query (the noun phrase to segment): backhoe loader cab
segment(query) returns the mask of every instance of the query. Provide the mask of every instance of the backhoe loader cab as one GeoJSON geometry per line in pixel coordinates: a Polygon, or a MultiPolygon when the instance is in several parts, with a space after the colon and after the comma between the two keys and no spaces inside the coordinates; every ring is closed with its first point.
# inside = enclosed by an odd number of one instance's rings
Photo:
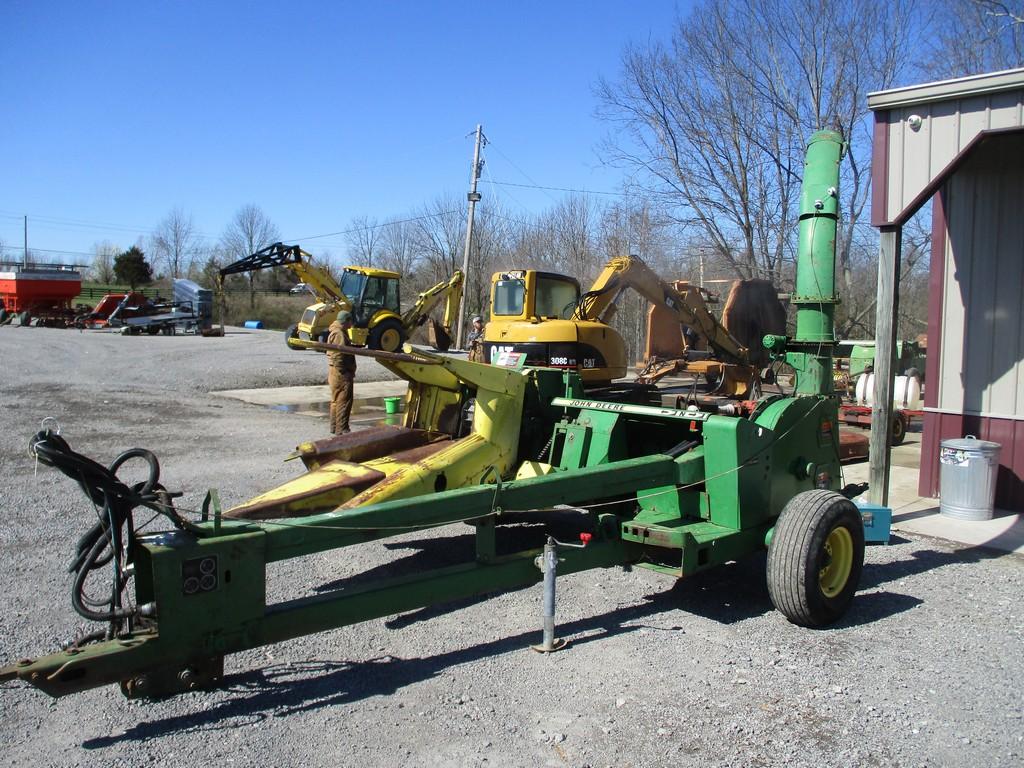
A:
{"type": "Polygon", "coordinates": [[[503,352],[525,353],[527,366],[547,367],[578,371],[585,384],[595,386],[625,375],[626,367],[624,343],[619,335],[603,323],[570,320],[576,312],[581,296],[580,282],[569,276],[537,270],[515,270],[495,273],[492,277],[491,311],[484,338],[485,358],[493,363],[503,352]]]}
{"type": "MultiPolygon", "coordinates": [[[[343,269],[339,283],[342,293],[351,303],[353,326],[349,333],[351,343],[387,351],[397,351],[405,339],[399,296],[399,274],[394,272],[371,268],[348,266],[343,269]]],[[[327,301],[309,306],[289,337],[305,340],[326,341],[330,325],[340,310],[348,308],[340,301],[327,301]]]]}

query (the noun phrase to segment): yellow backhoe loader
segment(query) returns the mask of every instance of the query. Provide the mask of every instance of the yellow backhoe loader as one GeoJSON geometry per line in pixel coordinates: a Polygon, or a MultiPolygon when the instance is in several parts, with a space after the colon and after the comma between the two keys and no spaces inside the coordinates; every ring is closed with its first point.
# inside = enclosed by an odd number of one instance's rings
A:
{"type": "Polygon", "coordinates": [[[419,294],[412,307],[403,313],[400,306],[398,273],[369,267],[347,266],[342,269],[339,282],[326,269],[314,263],[312,256],[298,246],[275,243],[220,270],[218,286],[222,296],[224,279],[229,275],[281,266],[288,269],[313,292],[318,301],[305,309],[300,320],[286,330],[286,342],[291,349],[302,350],[295,340],[326,341],[329,327],[339,311],[344,309],[353,313],[354,325],[349,334],[353,345],[391,352],[401,349],[404,342],[420,326],[429,322],[428,339],[435,348],[445,352],[450,347],[452,324],[462,296],[463,274],[457,270],[449,280],[441,282],[419,294]],[[446,302],[443,320],[438,322],[429,315],[442,301],[446,302]]]}

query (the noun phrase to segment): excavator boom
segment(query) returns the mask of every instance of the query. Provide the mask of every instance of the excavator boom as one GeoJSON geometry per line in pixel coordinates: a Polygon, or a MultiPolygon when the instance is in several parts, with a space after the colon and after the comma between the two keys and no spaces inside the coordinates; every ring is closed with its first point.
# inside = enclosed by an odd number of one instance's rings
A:
{"type": "Polygon", "coordinates": [[[698,288],[687,285],[681,290],[663,280],[637,256],[624,256],[611,259],[590,289],[582,295],[572,318],[578,321],[597,321],[609,323],[615,311],[617,299],[624,290],[632,289],[656,306],[664,307],[678,316],[679,322],[694,329],[705,340],[721,361],[744,365],[748,364],[748,351],[710,312],[698,288]]]}

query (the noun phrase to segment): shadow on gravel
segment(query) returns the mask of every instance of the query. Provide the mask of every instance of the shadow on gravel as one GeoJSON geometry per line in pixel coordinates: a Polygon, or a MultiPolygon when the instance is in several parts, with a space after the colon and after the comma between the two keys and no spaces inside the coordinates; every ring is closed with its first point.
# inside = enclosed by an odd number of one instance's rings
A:
{"type": "Polygon", "coordinates": [[[909,610],[923,603],[919,598],[898,593],[886,592],[877,592],[856,595],[847,613],[836,622],[818,631],[827,631],[833,629],[841,629],[871,624],[909,610]]]}
{"type": "MultiPolygon", "coordinates": [[[[431,678],[451,667],[513,652],[524,652],[528,645],[541,639],[539,629],[427,657],[405,659],[387,655],[361,662],[339,661],[316,661],[274,665],[260,669],[224,677],[222,687],[228,699],[215,702],[203,711],[140,723],[121,734],[87,740],[81,745],[87,749],[102,749],[124,742],[145,741],[176,733],[220,730],[253,725],[261,721],[329,707],[350,704],[370,697],[391,695],[405,686],[431,678]]],[[[558,625],[559,636],[572,637],[572,644],[576,646],[645,628],[643,624],[625,623],[677,608],[673,589],[646,598],[644,603],[615,610],[601,615],[558,625]]],[[[211,692],[207,694],[211,699],[218,694],[211,692]]]]}
{"type": "Polygon", "coordinates": [[[874,588],[910,576],[916,575],[949,565],[976,563],[991,559],[1007,556],[1007,553],[980,547],[971,547],[949,551],[942,551],[931,549],[919,549],[911,553],[909,557],[885,563],[873,563],[865,562],[861,578],[860,589],[874,588]]]}

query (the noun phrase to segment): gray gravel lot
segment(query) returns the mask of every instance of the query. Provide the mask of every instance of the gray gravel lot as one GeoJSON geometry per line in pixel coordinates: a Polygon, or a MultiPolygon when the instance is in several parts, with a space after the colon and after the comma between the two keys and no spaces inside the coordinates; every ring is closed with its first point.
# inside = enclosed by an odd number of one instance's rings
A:
{"type": "MultiPolygon", "coordinates": [[[[113,686],[56,701],[20,683],[0,688],[0,736],[5,764],[17,766],[140,765],[396,766],[929,765],[1020,766],[1024,752],[1021,691],[1024,684],[1024,559],[931,540],[898,538],[891,546],[869,548],[860,594],[843,622],[828,630],[810,631],[789,625],[768,602],[762,557],[677,583],[646,571],[596,571],[560,578],[559,634],[573,640],[570,650],[544,658],[525,649],[539,638],[539,587],[375,621],[228,657],[225,688],[152,703],[128,702],[113,686]]],[[[56,417],[72,447],[105,463],[129,446],[149,447],[160,456],[165,486],[187,492],[181,504],[194,507],[211,486],[231,505],[298,472],[280,460],[300,441],[326,434],[326,422],[209,396],[212,389],[323,383],[323,356],[287,351],[278,334],[238,331],[223,339],[144,337],[0,327],[0,561],[6,586],[0,597],[0,663],[53,650],[82,627],[69,602],[68,560],[92,513],[77,486],[55,471],[35,467],[27,455],[27,442],[44,416],[56,417]]],[[[313,592],[367,571],[374,575],[448,562],[472,550],[468,527],[457,526],[279,564],[271,571],[270,600],[313,592]]],[[[384,375],[371,361],[359,360],[361,381],[384,375]]]]}

